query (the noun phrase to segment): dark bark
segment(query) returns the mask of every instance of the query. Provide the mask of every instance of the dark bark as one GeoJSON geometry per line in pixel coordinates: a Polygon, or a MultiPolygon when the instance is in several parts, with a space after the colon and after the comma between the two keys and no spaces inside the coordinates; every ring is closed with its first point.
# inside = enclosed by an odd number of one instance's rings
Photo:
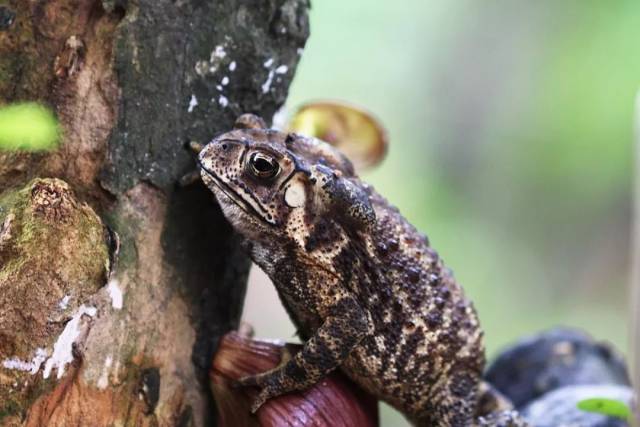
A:
{"type": "Polygon", "coordinates": [[[45,362],[35,374],[15,368],[17,364],[0,364],[0,422],[9,425],[85,425],[88,418],[92,425],[203,425],[211,420],[212,405],[206,374],[219,336],[238,325],[249,262],[208,191],[201,185],[178,189],[176,179],[196,166],[184,145],[188,140],[209,141],[216,133],[229,129],[239,113],[254,112],[269,120],[284,100],[308,33],[307,2],[303,0],[160,0],[117,1],[65,0],[27,2],[12,0],[0,7],[0,102],[42,101],[56,111],[63,129],[62,145],[53,153],[0,152],[0,287],[10,298],[0,299],[0,360],[32,362],[38,348],[47,350],[45,362]],[[74,342],[73,359],[59,380],[55,367],[47,379],[42,374],[61,335],[75,318],[79,332],[74,342]],[[71,220],[64,222],[57,216],[42,224],[36,188],[49,188],[46,203],[67,207],[71,220]],[[28,233],[37,219],[38,226],[53,227],[46,240],[28,233]],[[88,233],[74,233],[81,218],[93,218],[88,233]],[[88,264],[75,276],[62,270],[81,261],[88,264]],[[123,291],[123,308],[113,298],[113,289],[123,291]],[[41,262],[46,255],[65,262],[41,262]],[[119,254],[114,255],[116,234],[120,242],[119,254]],[[63,297],[69,296],[67,308],[60,309],[63,297]],[[96,311],[80,316],[84,306],[96,311]],[[30,291],[37,284],[37,299],[30,291]],[[54,312],[60,319],[51,321],[54,312]]]}

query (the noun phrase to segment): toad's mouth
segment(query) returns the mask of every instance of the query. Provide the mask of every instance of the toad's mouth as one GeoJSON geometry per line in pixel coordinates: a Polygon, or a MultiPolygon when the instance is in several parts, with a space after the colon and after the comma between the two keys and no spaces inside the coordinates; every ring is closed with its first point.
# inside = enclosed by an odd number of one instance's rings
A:
{"type": "Polygon", "coordinates": [[[227,197],[248,215],[256,217],[263,222],[269,225],[274,225],[273,222],[268,221],[263,213],[262,213],[254,206],[243,199],[227,184],[223,181],[213,172],[206,168],[198,158],[198,163],[200,167],[207,175],[221,192],[227,197]]]}

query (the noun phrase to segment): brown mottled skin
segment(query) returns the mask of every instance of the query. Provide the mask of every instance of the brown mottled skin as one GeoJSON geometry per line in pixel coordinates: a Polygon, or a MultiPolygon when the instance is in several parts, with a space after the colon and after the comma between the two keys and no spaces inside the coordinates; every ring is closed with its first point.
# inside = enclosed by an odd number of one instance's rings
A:
{"type": "Polygon", "coordinates": [[[478,397],[478,389],[485,360],[481,331],[475,310],[426,238],[404,219],[402,215],[372,188],[357,177],[350,162],[339,152],[327,144],[312,138],[266,129],[261,119],[245,114],[238,121],[236,129],[217,137],[200,152],[199,159],[203,181],[215,194],[228,220],[247,240],[252,258],[272,279],[284,304],[305,343],[302,350],[273,370],[241,381],[243,385],[259,387],[261,391],[252,408],[254,412],[269,398],[311,386],[334,369],[340,369],[363,388],[397,408],[416,424],[428,426],[465,426],[472,425],[478,397]]]}

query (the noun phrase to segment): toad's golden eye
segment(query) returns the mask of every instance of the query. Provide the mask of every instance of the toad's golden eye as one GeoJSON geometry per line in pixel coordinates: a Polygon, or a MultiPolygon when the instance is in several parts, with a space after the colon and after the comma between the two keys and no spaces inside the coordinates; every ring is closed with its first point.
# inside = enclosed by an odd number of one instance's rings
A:
{"type": "Polygon", "coordinates": [[[249,171],[256,177],[262,179],[272,179],[280,172],[280,167],[277,161],[273,158],[263,153],[255,152],[249,157],[248,167],[249,171]]]}

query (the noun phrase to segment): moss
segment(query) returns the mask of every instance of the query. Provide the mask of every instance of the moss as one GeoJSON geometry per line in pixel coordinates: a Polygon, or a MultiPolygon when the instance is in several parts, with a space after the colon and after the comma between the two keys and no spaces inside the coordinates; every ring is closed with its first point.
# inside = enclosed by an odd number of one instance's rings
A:
{"type": "MultiPolygon", "coordinates": [[[[52,349],[53,343],[64,327],[64,320],[92,295],[105,284],[108,260],[108,251],[102,222],[89,206],[77,201],[68,185],[63,181],[55,179],[35,179],[20,189],[7,192],[0,197],[0,215],[5,219],[12,214],[9,236],[0,247],[0,317],[5,320],[0,326],[0,359],[16,357],[22,360],[31,360],[37,347],[52,349]],[[66,295],[72,296],[68,309],[59,308],[59,300],[66,295]]],[[[40,375],[34,376],[27,372],[7,371],[8,383],[29,381],[28,390],[13,390],[10,397],[23,402],[20,407],[29,407],[23,403],[35,398],[50,389],[54,382],[43,380],[40,375]]],[[[0,387],[0,402],[8,401],[9,395],[8,387],[0,387]]]]}
{"type": "Polygon", "coordinates": [[[117,261],[119,266],[125,270],[128,266],[132,266],[136,264],[138,257],[137,249],[135,243],[135,237],[139,228],[139,224],[134,220],[123,215],[111,214],[113,215],[107,215],[104,219],[105,223],[118,234],[121,246],[120,246],[117,261]]]}
{"type": "Polygon", "coordinates": [[[10,210],[12,210],[18,198],[17,191],[8,191],[7,192],[0,194],[0,224],[4,222],[10,210]]]}
{"type": "Polygon", "coordinates": [[[26,391],[19,391],[15,390],[10,396],[5,396],[1,390],[0,393],[0,419],[0,425],[4,425],[2,422],[3,418],[11,416],[18,415],[22,418],[25,414],[24,408],[30,408],[40,396],[50,391],[55,385],[54,383],[45,381],[33,381],[26,391]]]}
{"type": "MultiPolygon", "coordinates": [[[[2,226],[10,213],[13,217],[10,224],[5,225],[11,229],[9,231],[12,236],[18,235],[21,231],[21,223],[18,219],[21,215],[24,209],[25,202],[19,190],[14,190],[5,192],[0,195],[0,226],[2,226]]],[[[12,240],[5,242],[0,246],[0,264],[2,267],[0,270],[0,283],[2,283],[3,276],[6,276],[12,268],[9,260],[14,260],[18,257],[12,256],[14,245],[12,240]]]]}
{"type": "MultiPolygon", "coordinates": [[[[16,216],[20,221],[21,230],[15,241],[16,250],[28,259],[34,255],[39,258],[43,257],[58,267],[57,274],[72,278],[81,286],[88,279],[95,278],[96,271],[104,267],[105,263],[97,260],[108,260],[108,249],[104,240],[104,229],[98,217],[87,206],[79,204],[73,200],[66,201],[66,197],[71,197],[69,189],[63,181],[55,180],[43,180],[37,179],[30,182],[26,187],[19,191],[15,206],[16,216]],[[69,211],[62,213],[60,218],[52,220],[44,214],[38,212],[38,207],[32,204],[33,200],[32,192],[39,186],[45,186],[61,192],[60,200],[62,205],[69,203],[69,211]],[[59,249],[64,245],[73,250],[69,253],[65,253],[59,249]],[[65,255],[65,262],[61,262],[61,255],[65,255]]],[[[88,290],[93,292],[97,289],[94,282],[88,290]]],[[[23,259],[15,259],[17,263],[23,259]]]]}
{"type": "Polygon", "coordinates": [[[8,398],[8,400],[4,402],[0,408],[0,422],[2,422],[3,418],[14,415],[19,414],[21,410],[21,405],[15,399],[8,398]]]}

